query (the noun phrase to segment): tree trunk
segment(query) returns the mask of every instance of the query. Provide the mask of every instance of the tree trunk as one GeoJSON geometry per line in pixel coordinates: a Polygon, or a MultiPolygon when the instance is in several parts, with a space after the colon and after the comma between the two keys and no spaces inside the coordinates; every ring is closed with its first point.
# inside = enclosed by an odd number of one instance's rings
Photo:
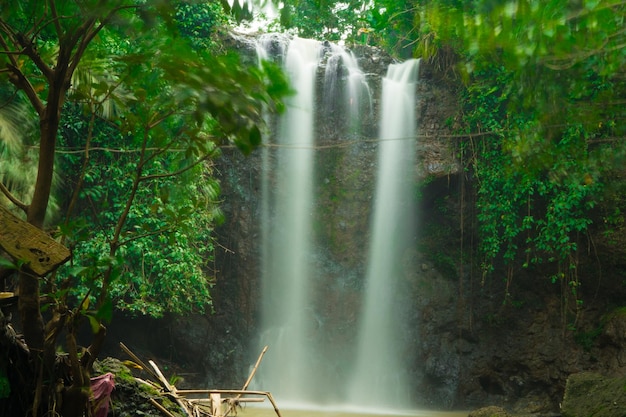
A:
{"type": "Polygon", "coordinates": [[[22,325],[22,329],[26,343],[33,354],[37,353],[41,354],[43,349],[44,341],[44,330],[43,319],[40,312],[39,278],[27,272],[21,272],[19,275],[19,286],[18,284],[19,297],[18,308],[22,325]]]}
{"type": "MultiPolygon", "coordinates": [[[[25,341],[31,352],[33,371],[40,376],[35,390],[32,415],[37,416],[41,405],[42,391],[50,389],[52,385],[44,386],[44,380],[54,381],[53,376],[56,341],[45,342],[45,329],[41,309],[39,282],[39,278],[22,270],[19,276],[19,292],[18,307],[25,341]]],[[[27,211],[27,222],[34,226],[43,229],[47,209],[50,196],[54,171],[54,161],[56,141],[60,117],[60,110],[65,92],[62,83],[51,83],[48,103],[40,117],[40,128],[41,136],[39,150],[38,172],[33,197],[27,211]]]]}
{"type": "MultiPolygon", "coordinates": [[[[27,221],[35,227],[42,228],[44,221],[50,195],[54,168],[54,158],[56,142],[56,137],[59,121],[59,116],[56,110],[57,106],[53,106],[53,111],[49,105],[45,110],[40,120],[41,138],[39,153],[38,172],[33,198],[28,208],[27,221]]],[[[18,306],[24,335],[26,343],[33,352],[42,352],[44,344],[44,327],[40,309],[39,278],[25,272],[21,272],[19,276],[19,299],[18,306]]]]}

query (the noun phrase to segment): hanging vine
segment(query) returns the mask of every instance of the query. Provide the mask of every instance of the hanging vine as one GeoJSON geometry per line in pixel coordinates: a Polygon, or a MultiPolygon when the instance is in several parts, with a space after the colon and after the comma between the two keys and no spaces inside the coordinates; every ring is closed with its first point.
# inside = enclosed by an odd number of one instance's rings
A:
{"type": "Polygon", "coordinates": [[[475,73],[475,79],[465,91],[463,99],[463,116],[466,132],[490,132],[486,135],[475,136],[469,133],[461,148],[466,167],[476,185],[476,204],[482,276],[482,284],[500,270],[506,271],[502,279],[505,284],[504,302],[510,301],[510,290],[517,268],[529,268],[541,264],[552,265],[555,272],[549,277],[553,283],[560,283],[563,290],[563,317],[572,312],[576,316],[581,304],[578,270],[578,247],[591,222],[589,214],[602,188],[598,168],[589,156],[589,134],[581,124],[571,124],[562,128],[547,130],[536,126],[536,114],[511,107],[511,101],[519,98],[511,87],[513,75],[502,67],[490,66],[475,73]],[[540,149],[524,148],[534,143],[543,143],[540,149]]]}

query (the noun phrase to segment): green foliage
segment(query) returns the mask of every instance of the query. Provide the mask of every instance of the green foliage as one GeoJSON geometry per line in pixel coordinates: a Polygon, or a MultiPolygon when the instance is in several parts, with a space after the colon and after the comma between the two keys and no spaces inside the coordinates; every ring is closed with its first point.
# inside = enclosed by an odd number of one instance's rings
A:
{"type": "MultiPolygon", "coordinates": [[[[220,62],[219,71],[198,67],[203,59],[216,60],[210,55],[199,54],[194,66],[190,64],[195,54],[180,44],[176,50],[189,60],[189,69],[174,68],[172,55],[161,53],[162,62],[140,60],[150,49],[138,50],[128,45],[120,49],[120,75],[133,82],[122,87],[105,83],[87,84],[87,89],[74,91],[74,97],[83,97],[92,109],[100,104],[98,98],[104,96],[114,99],[122,116],[115,125],[84,117],[76,106],[66,106],[61,140],[70,149],[81,149],[85,137],[90,137],[90,154],[63,153],[63,170],[77,175],[69,177],[68,182],[79,187],[73,218],[62,230],[74,247],[73,267],[61,270],[58,278],[73,280],[74,296],[89,293],[96,297],[111,297],[119,309],[156,316],[167,312],[182,313],[201,309],[210,304],[209,289],[211,282],[207,265],[212,258],[212,227],[221,217],[216,205],[220,187],[210,176],[210,165],[205,161],[216,153],[215,143],[220,141],[211,134],[226,135],[248,151],[256,145],[256,138],[241,138],[226,124],[236,117],[238,123],[248,123],[252,132],[258,129],[252,120],[245,118],[246,111],[254,117],[262,110],[251,107],[235,116],[230,108],[219,113],[222,124],[200,109],[202,90],[226,75],[226,63],[220,62]]],[[[242,106],[254,99],[240,93],[242,106]]],[[[147,46],[161,49],[161,44],[149,41],[147,46]]],[[[227,61],[235,71],[238,67],[236,61],[227,61]]],[[[226,107],[230,99],[223,96],[222,106],[226,107]]]]}
{"type": "MultiPolygon", "coordinates": [[[[217,204],[219,185],[211,178],[208,165],[200,164],[179,175],[153,179],[142,183],[134,198],[134,202],[123,228],[122,237],[113,255],[110,247],[115,229],[129,198],[138,166],[140,149],[123,150],[127,139],[102,125],[91,145],[100,149],[85,168],[83,187],[72,222],[62,229],[74,249],[73,266],[61,269],[57,277],[62,280],[71,278],[76,296],[89,292],[95,295],[99,294],[105,272],[112,267],[113,273],[109,291],[119,309],[159,316],[167,311],[181,313],[203,308],[210,303],[209,289],[211,280],[207,263],[212,259],[212,227],[221,217],[217,204]]],[[[157,175],[176,170],[185,161],[185,152],[181,149],[175,149],[153,157],[143,169],[143,176],[157,175]]],[[[80,173],[83,161],[74,154],[63,154],[63,168],[65,172],[80,173]]],[[[75,124],[64,125],[69,146],[81,137],[81,118],[76,114],[75,124]]]]}
{"type": "Polygon", "coordinates": [[[236,0],[231,12],[239,20],[250,20],[259,16],[259,10],[271,2],[278,13],[276,17],[269,17],[260,12],[267,21],[265,31],[289,32],[305,38],[333,41],[346,40],[350,42],[360,42],[365,43],[370,31],[368,21],[369,5],[361,0],[340,1],[336,0],[295,0],[284,2],[261,0],[246,1],[246,7],[242,10],[236,0]],[[249,10],[255,9],[256,13],[249,10]]]}
{"type": "MultiPolygon", "coordinates": [[[[237,55],[219,53],[213,38],[226,19],[218,3],[165,1],[149,2],[118,0],[110,2],[58,2],[53,9],[36,7],[36,2],[29,1],[0,5],[3,32],[17,43],[24,42],[16,34],[35,26],[28,40],[36,49],[30,59],[20,60],[21,77],[29,81],[31,103],[45,105],[53,86],[42,74],[42,65],[79,51],[59,126],[57,172],[63,172],[63,189],[59,199],[66,219],[54,218],[64,239],[73,248],[73,260],[55,276],[59,291],[52,287],[51,293],[60,304],[69,296],[80,301],[87,295],[97,301],[96,310],[80,309],[95,325],[110,316],[111,299],[118,308],[158,316],[167,311],[182,313],[210,306],[211,270],[213,244],[212,229],[222,219],[218,206],[219,185],[212,175],[210,160],[219,153],[218,146],[236,146],[246,154],[259,145],[266,111],[282,111],[281,98],[289,91],[285,75],[274,64],[244,65],[237,55]],[[79,48],[62,52],[61,44],[75,38],[80,40],[88,19],[101,23],[79,48]],[[45,18],[51,12],[59,13],[64,19],[45,18]]],[[[12,134],[0,143],[2,167],[24,166],[26,145],[38,145],[38,137],[23,135],[29,131],[23,128],[20,135],[12,134]]],[[[0,116],[5,132],[20,131],[14,128],[34,113],[12,112],[12,119],[0,116]]],[[[0,178],[16,196],[20,189],[6,173],[0,178]]],[[[14,68],[11,54],[0,54],[1,68],[14,68]]],[[[22,94],[9,91],[5,95],[8,101],[22,94]]],[[[28,188],[23,199],[29,201],[28,188]]]]}
{"type": "Polygon", "coordinates": [[[368,7],[363,19],[366,24],[368,38],[368,42],[381,47],[396,57],[407,58],[415,56],[414,52],[415,46],[415,40],[418,36],[420,16],[418,12],[418,6],[416,0],[379,0],[374,7],[368,7]]]}
{"type": "Polygon", "coordinates": [[[357,33],[358,29],[364,27],[364,16],[367,10],[363,2],[352,0],[348,1],[310,0],[294,0],[285,4],[281,11],[280,21],[284,27],[295,29],[299,36],[310,38],[334,41],[347,38],[352,39],[357,33]]]}
{"type": "Polygon", "coordinates": [[[222,6],[217,2],[201,2],[184,2],[177,5],[175,18],[181,35],[189,40],[195,49],[214,49],[219,46],[215,41],[214,36],[222,26],[227,23],[227,17],[222,6]]]}
{"type": "Polygon", "coordinates": [[[584,350],[588,352],[590,351],[600,335],[601,335],[604,329],[603,326],[599,326],[589,331],[576,331],[574,334],[574,339],[584,350]]]}
{"type": "Polygon", "coordinates": [[[622,28],[626,5],[607,1],[575,3],[558,0],[543,2],[528,0],[519,0],[498,3],[487,1],[467,2],[460,4],[447,1],[432,1],[422,9],[420,26],[421,38],[433,39],[433,43],[450,46],[463,57],[458,70],[469,83],[469,75],[496,63],[512,74],[511,87],[519,91],[515,100],[510,103],[512,111],[533,111],[535,119],[541,126],[556,125],[575,118],[588,130],[596,129],[600,123],[617,128],[610,121],[623,114],[622,106],[610,99],[612,95],[620,95],[622,82],[620,77],[626,58],[623,53],[624,35],[622,28]]]}
{"type": "Polygon", "coordinates": [[[493,271],[495,263],[503,262],[507,265],[522,264],[525,268],[538,263],[552,262],[560,265],[558,273],[553,276],[553,280],[567,280],[573,296],[577,299],[576,256],[579,236],[584,236],[591,222],[589,213],[600,198],[603,186],[601,180],[602,170],[590,151],[589,139],[592,135],[580,123],[571,123],[558,130],[542,128],[531,111],[511,111],[511,101],[519,100],[519,91],[512,88],[514,74],[500,65],[475,72],[473,81],[466,90],[464,116],[468,132],[478,132],[480,136],[472,137],[464,144],[463,151],[478,185],[476,201],[483,269],[486,275],[493,271]]]}
{"type": "MultiPolygon", "coordinates": [[[[23,102],[31,109],[22,113],[29,119],[18,131],[21,146],[17,148],[18,135],[8,135],[0,148],[0,167],[36,167],[36,175],[19,182],[1,173],[0,194],[35,227],[43,228],[45,220],[57,237],[72,248],[72,261],[53,275],[40,280],[23,272],[19,274],[21,324],[34,368],[46,370],[21,389],[25,394],[24,405],[35,415],[55,414],[54,387],[43,382],[56,379],[54,360],[58,337],[65,334],[74,377],[89,369],[103,342],[103,323],[111,319],[113,307],[159,316],[168,311],[179,313],[198,310],[210,304],[211,229],[220,218],[216,205],[219,189],[211,174],[211,160],[217,153],[218,145],[236,146],[247,154],[259,144],[266,113],[281,110],[281,98],[287,91],[286,77],[274,67],[244,66],[236,56],[215,53],[203,36],[214,32],[219,16],[215,7],[167,0],[45,1],[27,0],[0,4],[0,97],[7,98],[1,107],[19,109],[23,102]],[[80,321],[88,321],[95,335],[90,350],[79,360],[76,333],[80,321]],[[65,214],[52,217],[49,211],[55,175],[59,177],[59,201],[65,214]],[[30,156],[39,161],[25,165],[30,156]],[[50,313],[42,318],[42,307],[50,313]],[[42,290],[50,297],[39,297],[42,290]]],[[[0,128],[15,127],[19,119],[0,116],[0,128]]],[[[83,391],[83,378],[75,378],[66,392],[83,391]]]]}
{"type": "Polygon", "coordinates": [[[470,138],[460,146],[463,158],[477,185],[477,204],[483,270],[489,275],[495,265],[524,266],[549,262],[557,265],[552,280],[563,282],[578,303],[577,253],[591,223],[591,209],[605,197],[606,182],[612,170],[620,167],[624,149],[623,142],[612,140],[623,135],[624,129],[617,121],[623,118],[622,94],[624,90],[622,70],[626,57],[623,53],[624,35],[622,26],[626,5],[604,1],[576,3],[561,1],[540,2],[523,0],[496,3],[489,1],[465,2],[440,0],[422,3],[414,21],[420,37],[414,39],[417,49],[428,58],[451,52],[459,57],[456,72],[465,83],[462,119],[465,124],[463,131],[470,138]]]}
{"type": "Polygon", "coordinates": [[[418,3],[414,0],[380,0],[373,2],[358,0],[341,1],[337,0],[294,0],[281,2],[273,0],[249,0],[242,10],[236,0],[230,12],[239,20],[249,20],[257,17],[258,13],[251,12],[250,9],[260,10],[270,2],[278,12],[278,18],[267,23],[267,31],[286,31],[302,37],[332,41],[344,41],[355,44],[367,44],[381,47],[397,57],[405,58],[412,55],[419,29],[418,3]]]}

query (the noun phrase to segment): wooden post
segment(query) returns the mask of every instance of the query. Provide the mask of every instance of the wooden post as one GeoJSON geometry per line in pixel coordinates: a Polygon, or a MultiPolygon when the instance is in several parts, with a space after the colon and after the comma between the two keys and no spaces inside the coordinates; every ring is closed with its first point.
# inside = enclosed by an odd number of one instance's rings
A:
{"type": "Polygon", "coordinates": [[[210,396],[211,404],[211,415],[214,417],[222,417],[222,412],[221,410],[222,406],[221,401],[221,397],[220,393],[210,393],[209,396],[210,396]]]}

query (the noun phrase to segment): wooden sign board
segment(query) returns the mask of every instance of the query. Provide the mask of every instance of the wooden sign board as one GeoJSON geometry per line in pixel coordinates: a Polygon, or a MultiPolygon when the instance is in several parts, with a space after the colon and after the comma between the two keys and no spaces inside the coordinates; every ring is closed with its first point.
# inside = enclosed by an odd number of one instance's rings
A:
{"type": "Polygon", "coordinates": [[[64,246],[57,242],[42,230],[20,219],[14,215],[5,208],[0,206],[0,247],[6,252],[15,260],[22,260],[37,276],[42,276],[48,273],[67,261],[70,257],[70,251],[64,246]]]}

